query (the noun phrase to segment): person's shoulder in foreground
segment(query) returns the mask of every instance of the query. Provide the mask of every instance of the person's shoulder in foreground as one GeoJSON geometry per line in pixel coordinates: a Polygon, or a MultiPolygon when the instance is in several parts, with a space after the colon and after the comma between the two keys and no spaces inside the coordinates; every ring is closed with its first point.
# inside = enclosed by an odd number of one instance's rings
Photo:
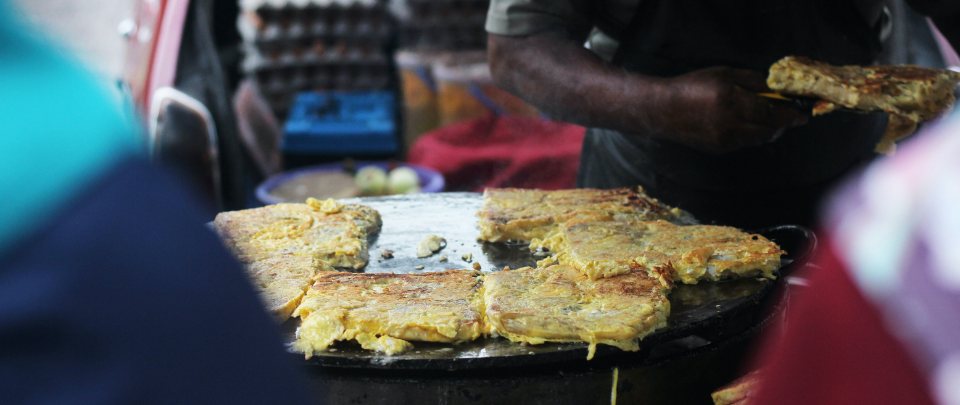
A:
{"type": "Polygon", "coordinates": [[[204,224],[206,216],[193,196],[183,191],[178,182],[143,160],[135,128],[92,76],[18,24],[7,4],[0,0],[0,99],[4,100],[0,113],[0,212],[0,402],[29,404],[50,403],[148,404],[153,403],[307,403],[306,382],[284,349],[276,326],[265,312],[239,267],[204,224]]]}
{"type": "Polygon", "coordinates": [[[905,145],[894,157],[876,163],[838,193],[826,212],[822,234],[826,240],[815,263],[822,267],[806,273],[810,286],[795,294],[779,339],[770,338],[760,357],[767,361],[762,385],[751,404],[840,404],[855,403],[888,404],[960,403],[960,293],[960,262],[957,253],[960,242],[960,211],[955,203],[960,197],[960,114],[932,127],[905,145]]]}

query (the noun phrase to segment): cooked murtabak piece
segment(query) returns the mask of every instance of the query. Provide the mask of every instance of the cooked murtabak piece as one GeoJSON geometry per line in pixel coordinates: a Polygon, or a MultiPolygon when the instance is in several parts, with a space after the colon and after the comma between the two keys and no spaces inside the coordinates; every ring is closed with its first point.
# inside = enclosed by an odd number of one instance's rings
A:
{"type": "Polygon", "coordinates": [[[607,344],[629,351],[639,350],[638,340],[660,328],[665,327],[670,305],[659,281],[638,270],[615,277],[592,280],[573,267],[566,265],[498,271],[484,276],[483,295],[485,305],[484,322],[487,333],[505,337],[511,341],[530,344],[540,344],[546,342],[589,342],[588,360],[592,358],[597,344],[607,344]]]}
{"type": "Polygon", "coordinates": [[[237,255],[246,257],[252,261],[283,255],[309,256],[321,260],[334,267],[362,268],[368,260],[368,236],[379,231],[381,224],[380,214],[370,207],[354,204],[341,204],[331,200],[321,202],[310,198],[307,204],[296,204],[284,203],[252,209],[219,213],[213,224],[227,247],[237,255]]]}
{"type": "Polygon", "coordinates": [[[954,89],[960,80],[960,73],[947,70],[917,67],[912,65],[882,66],[836,66],[802,57],[789,56],[775,63],[770,69],[767,83],[771,89],[785,95],[820,98],[813,110],[813,115],[825,114],[840,108],[846,108],[864,111],[884,111],[891,117],[886,130],[876,148],[877,152],[892,152],[896,141],[915,132],[918,123],[932,119],[949,109],[955,100],[954,89]]]}
{"type": "Polygon", "coordinates": [[[267,309],[278,321],[282,322],[289,318],[321,271],[334,271],[334,269],[325,263],[309,256],[283,255],[245,263],[245,267],[252,282],[257,289],[261,299],[267,309]]]}
{"type": "Polygon", "coordinates": [[[341,204],[333,200],[321,201],[310,199],[307,204],[280,204],[252,209],[219,213],[214,222],[214,227],[224,243],[244,265],[266,308],[281,322],[288,319],[320,271],[334,271],[333,266],[355,268],[362,268],[367,263],[368,235],[379,230],[381,222],[378,212],[366,206],[341,204]]]}
{"type": "Polygon", "coordinates": [[[761,235],[751,234],[727,226],[697,225],[680,226],[664,221],[626,222],[608,222],[569,223],[554,237],[543,241],[543,246],[554,252],[560,263],[572,265],[592,279],[604,278],[628,273],[636,269],[644,269],[650,276],[660,280],[663,287],[669,287],[674,280],[693,285],[702,280],[715,281],[740,277],[759,276],[774,278],[774,272],[780,267],[780,256],[785,253],[774,243],[761,235]]]}
{"type": "Polygon", "coordinates": [[[408,341],[459,343],[474,340],[482,335],[482,308],[480,290],[481,280],[480,273],[472,270],[447,270],[449,271],[417,274],[355,273],[338,272],[321,274],[293,314],[302,319],[294,348],[304,353],[309,359],[315,352],[325,350],[337,340],[357,340],[365,349],[381,351],[389,355],[400,353],[413,347],[408,341]]]}
{"type": "Polygon", "coordinates": [[[480,233],[479,239],[492,242],[523,241],[527,242],[549,238],[559,230],[560,225],[574,219],[585,221],[638,221],[662,219],[679,222],[691,222],[692,218],[681,210],[667,206],[643,193],[642,189],[638,187],[609,190],[587,189],[576,189],[551,191],[505,188],[501,189],[491,188],[484,190],[483,205],[478,213],[480,233]]]}

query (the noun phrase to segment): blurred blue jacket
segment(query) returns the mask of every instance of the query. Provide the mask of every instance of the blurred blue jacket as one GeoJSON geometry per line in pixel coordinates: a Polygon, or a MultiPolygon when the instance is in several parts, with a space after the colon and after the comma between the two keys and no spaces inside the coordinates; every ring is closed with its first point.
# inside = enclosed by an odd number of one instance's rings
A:
{"type": "Polygon", "coordinates": [[[0,0],[0,251],[0,403],[31,404],[204,404],[315,403],[305,391],[306,379],[296,370],[295,357],[284,350],[278,327],[263,309],[241,268],[204,224],[208,217],[196,199],[180,187],[178,182],[144,160],[135,126],[92,75],[17,22],[11,7],[0,0]]]}

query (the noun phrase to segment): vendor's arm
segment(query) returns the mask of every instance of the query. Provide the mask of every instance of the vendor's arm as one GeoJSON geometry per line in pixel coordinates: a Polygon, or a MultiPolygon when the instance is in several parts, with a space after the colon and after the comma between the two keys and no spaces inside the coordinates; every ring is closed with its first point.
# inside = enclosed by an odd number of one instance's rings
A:
{"type": "Polygon", "coordinates": [[[930,17],[938,29],[950,43],[954,49],[960,50],[960,0],[907,0],[907,2],[912,8],[921,13],[930,17]]]}
{"type": "Polygon", "coordinates": [[[494,79],[498,85],[535,105],[554,118],[587,126],[599,127],[628,132],[640,132],[682,143],[708,153],[722,153],[771,141],[783,127],[804,123],[807,117],[796,109],[774,106],[754,93],[769,91],[762,73],[720,67],[702,70],[673,78],[658,78],[629,73],[604,61],[583,46],[586,33],[577,17],[555,12],[537,13],[536,0],[519,9],[526,19],[513,18],[509,13],[498,13],[498,8],[511,0],[494,0],[488,22],[490,63],[494,79]],[[537,22],[534,26],[522,26],[525,20],[537,22]],[[555,22],[558,14],[569,19],[555,22]]]}

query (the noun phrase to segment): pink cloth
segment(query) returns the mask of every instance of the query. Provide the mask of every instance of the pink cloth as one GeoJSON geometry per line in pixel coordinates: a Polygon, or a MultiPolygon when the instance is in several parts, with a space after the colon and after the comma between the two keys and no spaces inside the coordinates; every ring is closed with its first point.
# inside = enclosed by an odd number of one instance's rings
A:
{"type": "Polygon", "coordinates": [[[926,19],[936,39],[945,63],[946,63],[947,67],[960,66],[960,58],[955,49],[951,46],[949,42],[929,19],[926,19]]]}
{"type": "Polygon", "coordinates": [[[408,161],[435,169],[445,176],[447,191],[480,191],[489,187],[509,187],[551,189],[574,188],[585,128],[575,125],[522,116],[496,116],[492,114],[435,130],[419,138],[408,153],[408,161]]]}
{"type": "Polygon", "coordinates": [[[860,404],[882,405],[891,404],[931,405],[935,403],[927,386],[926,379],[905,346],[888,329],[881,312],[859,289],[831,246],[831,240],[827,240],[815,260],[819,267],[800,275],[807,280],[810,286],[791,295],[786,321],[774,322],[774,327],[767,331],[761,351],[762,365],[759,388],[747,401],[747,405],[831,405],[860,404]]]}
{"type": "Polygon", "coordinates": [[[798,292],[787,313],[783,332],[773,333],[763,353],[766,377],[753,405],[764,404],[960,404],[960,244],[960,115],[955,114],[906,142],[894,157],[880,159],[838,191],[829,205],[823,222],[825,245],[815,262],[819,267],[807,273],[809,288],[798,292]]]}

